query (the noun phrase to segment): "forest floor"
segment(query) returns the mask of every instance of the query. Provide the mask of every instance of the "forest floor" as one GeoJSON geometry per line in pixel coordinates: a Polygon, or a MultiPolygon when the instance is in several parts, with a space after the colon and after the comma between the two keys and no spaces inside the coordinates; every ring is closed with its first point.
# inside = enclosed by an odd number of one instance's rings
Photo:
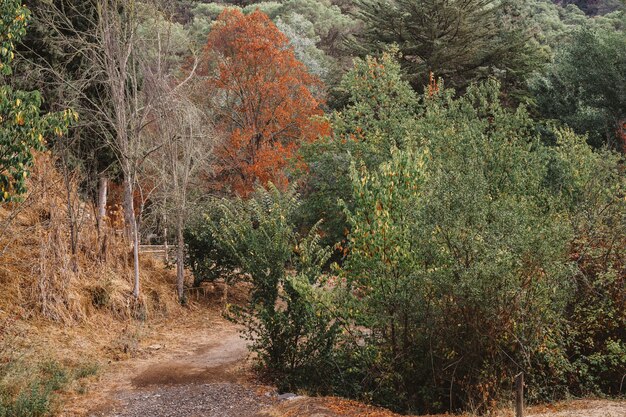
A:
{"type": "MultiPolygon", "coordinates": [[[[103,368],[99,376],[90,383],[86,393],[68,393],[61,415],[69,417],[205,417],[354,417],[358,416],[379,417],[397,417],[394,413],[352,401],[336,398],[310,398],[305,396],[281,395],[272,387],[263,384],[255,378],[245,340],[240,337],[237,327],[220,316],[219,299],[214,298],[212,307],[195,305],[185,316],[161,323],[146,331],[132,355],[118,360],[110,360],[103,368]]],[[[528,417],[626,417],[626,402],[599,400],[580,400],[528,409],[528,417]]],[[[514,415],[510,410],[502,410],[496,416],[505,417],[514,415]]]]}

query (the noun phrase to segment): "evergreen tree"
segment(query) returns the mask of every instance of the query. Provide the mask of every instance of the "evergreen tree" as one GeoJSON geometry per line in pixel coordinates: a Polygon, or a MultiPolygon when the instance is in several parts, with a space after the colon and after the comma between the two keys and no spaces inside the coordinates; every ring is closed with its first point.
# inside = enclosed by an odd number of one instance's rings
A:
{"type": "Polygon", "coordinates": [[[402,54],[403,67],[408,71],[412,84],[418,91],[428,83],[430,72],[445,79],[448,87],[463,88],[473,81],[493,76],[501,78],[505,84],[516,85],[536,66],[540,58],[534,44],[527,42],[527,37],[518,29],[514,18],[506,13],[506,2],[493,0],[361,0],[358,15],[364,23],[364,29],[358,34],[353,45],[357,53],[365,54],[383,50],[392,44],[397,44],[402,54]]]}
{"type": "Polygon", "coordinates": [[[571,43],[567,44],[558,51],[553,64],[546,75],[536,78],[532,84],[536,98],[538,110],[542,117],[558,120],[570,126],[578,133],[588,135],[589,143],[596,147],[608,146],[615,150],[623,150],[626,145],[626,132],[624,126],[626,122],[626,34],[624,30],[598,28],[588,25],[576,32],[571,43]]]}

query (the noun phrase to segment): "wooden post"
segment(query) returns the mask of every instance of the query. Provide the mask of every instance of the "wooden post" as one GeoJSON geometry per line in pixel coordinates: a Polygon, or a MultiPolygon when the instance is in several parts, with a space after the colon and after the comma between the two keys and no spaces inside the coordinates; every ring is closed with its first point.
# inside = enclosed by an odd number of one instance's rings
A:
{"type": "Polygon", "coordinates": [[[516,413],[516,417],[523,417],[524,413],[524,377],[523,372],[521,372],[515,376],[515,380],[516,402],[515,409],[516,413]]]}

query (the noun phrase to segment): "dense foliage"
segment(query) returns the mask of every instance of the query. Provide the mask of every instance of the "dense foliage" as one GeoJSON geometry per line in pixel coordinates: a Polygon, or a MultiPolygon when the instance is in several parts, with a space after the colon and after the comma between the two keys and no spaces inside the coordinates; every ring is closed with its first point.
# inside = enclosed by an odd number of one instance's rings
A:
{"type": "Polygon", "coordinates": [[[350,161],[354,159],[360,160],[368,167],[375,167],[382,162],[389,159],[391,150],[396,148],[403,149],[414,133],[414,118],[417,113],[418,98],[408,83],[402,78],[401,65],[394,59],[393,52],[383,54],[380,58],[369,57],[355,60],[354,66],[345,76],[340,84],[340,89],[346,93],[345,108],[331,114],[332,136],[325,137],[305,147],[302,152],[309,168],[305,171],[305,198],[302,209],[302,216],[309,225],[322,218],[324,222],[321,227],[329,244],[340,243],[345,236],[346,220],[338,201],[339,196],[350,206],[351,201],[349,173],[350,161]]]}
{"type": "MultiPolygon", "coordinates": [[[[582,134],[589,133],[589,143],[597,147],[601,147],[606,144],[611,148],[620,151],[625,149],[626,128],[623,126],[626,122],[626,37],[622,31],[616,31],[614,27],[598,28],[588,26],[576,31],[570,44],[558,51],[555,61],[546,75],[537,79],[534,87],[537,92],[538,109],[543,117],[558,119],[582,134]]],[[[626,20],[622,20],[622,24],[626,26],[626,20]]]]}
{"type": "Polygon", "coordinates": [[[473,81],[495,75],[513,86],[536,68],[541,58],[533,43],[528,40],[526,34],[510,20],[516,18],[508,14],[505,8],[506,3],[498,0],[445,0],[430,1],[408,0],[362,0],[360,4],[359,16],[364,23],[365,29],[356,35],[355,49],[367,52],[379,50],[391,44],[397,44],[402,54],[402,63],[409,73],[413,84],[419,89],[427,84],[430,71],[443,77],[454,87],[463,88],[473,81]]]}
{"type": "Polygon", "coordinates": [[[293,217],[299,203],[293,187],[283,193],[270,183],[268,190],[260,188],[247,200],[221,200],[214,207],[221,213],[218,222],[206,216],[207,227],[221,249],[227,252],[234,265],[251,285],[250,302],[244,307],[230,306],[230,319],[245,325],[245,334],[252,342],[251,349],[259,355],[258,359],[263,366],[280,384],[280,389],[290,389],[304,385],[323,388],[325,373],[337,331],[338,323],[333,321],[324,302],[325,295],[318,287],[323,283],[321,269],[328,259],[329,251],[322,246],[315,226],[307,235],[301,236],[296,232],[293,217]]]}
{"type": "Polygon", "coordinates": [[[76,119],[77,115],[70,111],[66,111],[62,114],[41,115],[41,95],[37,92],[27,92],[14,89],[6,83],[6,78],[12,75],[11,65],[14,59],[15,44],[26,34],[26,27],[29,17],[29,10],[21,6],[20,1],[6,1],[0,7],[0,76],[2,80],[0,87],[0,202],[11,201],[25,192],[25,181],[33,161],[33,151],[44,150],[45,140],[44,135],[55,134],[61,137],[67,130],[68,124],[76,119]]]}
{"type": "Polygon", "coordinates": [[[315,94],[315,90],[319,85],[318,80],[307,72],[303,64],[296,59],[292,49],[288,48],[288,40],[263,13],[256,11],[248,15],[227,8],[219,17],[205,47],[200,75],[207,75],[206,89],[218,100],[215,105],[219,114],[217,122],[221,130],[228,134],[225,143],[216,150],[220,160],[216,174],[221,186],[230,185],[234,191],[244,194],[250,193],[257,181],[263,184],[270,182],[283,186],[288,182],[284,170],[302,142],[310,142],[327,131],[326,124],[312,116],[321,116],[320,101],[315,94]]]}
{"type": "MultiPolygon", "coordinates": [[[[366,365],[373,396],[389,406],[425,411],[441,407],[455,409],[465,403],[479,409],[486,407],[520,369],[534,378],[537,364],[562,359],[562,352],[547,350],[560,342],[559,326],[568,291],[567,243],[571,237],[546,180],[551,154],[533,134],[531,121],[523,108],[513,113],[500,107],[497,84],[491,83],[473,88],[456,101],[447,90],[424,100],[425,108],[417,119],[415,150],[399,151],[375,170],[352,170],[354,209],[349,211],[350,251],[343,269],[352,299],[355,324],[371,329],[369,345],[372,362],[366,365]]],[[[546,383],[529,383],[531,397],[535,388],[546,383]]]]}
{"type": "Polygon", "coordinates": [[[189,286],[222,280],[250,290],[245,303],[227,306],[227,317],[243,326],[262,373],[282,389],[355,397],[403,412],[486,411],[511,399],[512,376],[524,371],[529,401],[549,401],[573,395],[624,395],[626,361],[626,178],[623,167],[626,148],[626,5],[615,0],[501,0],[297,0],[273,1],[29,0],[32,14],[15,0],[0,4],[0,203],[19,200],[37,151],[54,152],[66,188],[67,224],[74,258],[90,211],[73,190],[77,182],[97,217],[97,262],[106,262],[107,230],[132,240],[134,268],[133,305],[140,302],[139,241],[176,242],[177,292],[183,303],[189,286]],[[81,124],[73,111],[42,113],[76,106],[81,124]],[[29,18],[34,28],[25,36],[29,18]]]}

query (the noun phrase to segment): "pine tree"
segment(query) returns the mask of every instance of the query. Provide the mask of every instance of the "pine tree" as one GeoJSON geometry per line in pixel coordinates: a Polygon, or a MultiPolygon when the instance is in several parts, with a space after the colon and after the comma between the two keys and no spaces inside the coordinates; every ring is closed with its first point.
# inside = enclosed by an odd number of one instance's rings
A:
{"type": "Polygon", "coordinates": [[[397,44],[403,56],[403,66],[409,73],[413,85],[420,93],[422,87],[427,85],[430,72],[445,79],[448,86],[462,88],[472,82],[492,75],[512,83],[530,71],[530,63],[536,63],[535,50],[526,43],[525,36],[516,29],[514,23],[505,12],[506,3],[499,0],[361,0],[359,16],[365,24],[363,31],[357,35],[354,44],[356,51],[363,54],[384,50],[391,44],[397,44]]]}

